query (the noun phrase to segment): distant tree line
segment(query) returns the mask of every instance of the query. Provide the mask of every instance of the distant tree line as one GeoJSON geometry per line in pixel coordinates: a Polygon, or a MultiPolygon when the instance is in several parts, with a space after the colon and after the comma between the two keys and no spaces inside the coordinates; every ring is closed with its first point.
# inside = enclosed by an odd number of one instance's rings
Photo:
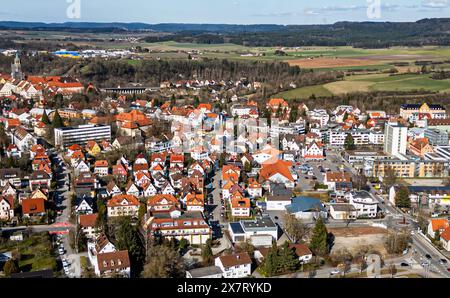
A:
{"type": "Polygon", "coordinates": [[[121,59],[113,60],[106,60],[96,59],[91,61],[81,63],[72,70],[74,75],[99,86],[107,86],[121,84],[126,84],[130,82],[139,82],[145,84],[158,84],[163,81],[175,81],[183,79],[224,80],[237,80],[245,78],[250,82],[258,81],[267,84],[271,84],[277,87],[282,86],[288,88],[290,83],[294,83],[298,86],[305,86],[336,81],[342,74],[335,72],[323,73],[319,73],[303,70],[296,66],[291,66],[287,63],[281,62],[235,61],[212,59],[204,59],[200,61],[184,60],[145,60],[135,64],[131,64],[128,60],[121,59]]]}
{"type": "Polygon", "coordinates": [[[450,19],[426,19],[416,22],[395,23],[389,22],[340,22],[329,25],[293,25],[282,27],[267,28],[263,31],[258,30],[246,31],[217,31],[213,32],[199,31],[183,31],[170,35],[150,36],[143,39],[147,42],[154,42],[169,41],[216,44],[227,43],[232,43],[247,46],[261,47],[282,46],[294,47],[301,46],[351,46],[365,48],[383,48],[397,46],[450,45],[450,37],[447,33],[450,29],[450,19]]]}

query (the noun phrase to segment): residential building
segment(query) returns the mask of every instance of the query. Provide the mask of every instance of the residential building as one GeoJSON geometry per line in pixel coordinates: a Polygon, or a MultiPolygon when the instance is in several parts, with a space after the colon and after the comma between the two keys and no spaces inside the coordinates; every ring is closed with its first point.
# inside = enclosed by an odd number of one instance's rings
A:
{"type": "Polygon", "coordinates": [[[445,119],[447,115],[445,109],[442,105],[434,104],[429,104],[425,103],[421,105],[419,104],[405,104],[401,105],[400,110],[400,117],[408,120],[412,122],[416,119],[418,119],[419,115],[430,115],[432,119],[445,119]]]}
{"type": "Polygon", "coordinates": [[[430,145],[435,146],[448,146],[449,144],[449,139],[448,132],[438,129],[426,129],[424,133],[424,137],[428,139],[430,145]]]}
{"type": "Polygon", "coordinates": [[[221,256],[215,259],[215,266],[219,267],[222,270],[224,278],[244,278],[250,276],[252,272],[251,269],[252,262],[250,256],[245,252],[236,254],[221,256]]]}
{"type": "Polygon", "coordinates": [[[353,191],[346,194],[345,197],[347,199],[348,203],[354,206],[356,210],[358,218],[374,218],[377,216],[378,206],[378,201],[374,198],[372,196],[369,192],[365,191],[353,191]]]}
{"type": "Polygon", "coordinates": [[[217,278],[222,278],[223,274],[222,270],[220,267],[216,266],[208,266],[210,267],[206,267],[196,268],[191,270],[187,270],[186,273],[186,278],[214,278],[219,279],[217,278]]]}
{"type": "Polygon", "coordinates": [[[266,197],[266,210],[269,211],[285,211],[285,207],[290,204],[292,203],[292,199],[293,195],[292,189],[288,189],[286,188],[282,185],[277,186],[275,185],[271,185],[270,190],[267,194],[266,197]]]}
{"type": "Polygon", "coordinates": [[[78,216],[78,223],[80,228],[83,232],[87,239],[95,240],[97,238],[98,234],[96,226],[98,215],[97,213],[93,214],[82,214],[78,216]]]}
{"type": "Polygon", "coordinates": [[[408,128],[398,124],[394,123],[388,123],[385,127],[385,138],[384,151],[392,156],[396,156],[400,154],[405,155],[407,147],[407,136],[408,128]]]}
{"type": "Polygon", "coordinates": [[[252,220],[241,220],[238,222],[229,223],[229,230],[231,239],[233,243],[244,242],[250,240],[254,246],[271,246],[273,240],[278,240],[278,226],[274,222],[269,216],[261,216],[263,217],[258,217],[252,220]]]}
{"type": "Polygon", "coordinates": [[[305,197],[296,197],[292,199],[292,203],[286,206],[285,208],[288,213],[293,215],[297,218],[309,221],[320,218],[327,218],[328,213],[325,207],[321,201],[317,199],[313,198],[305,197]]]}
{"type": "Polygon", "coordinates": [[[449,222],[448,218],[433,218],[435,219],[430,219],[427,230],[427,234],[432,238],[435,238],[435,234],[438,233],[440,234],[449,227],[449,222]]]}
{"type": "Polygon", "coordinates": [[[330,217],[336,220],[346,220],[357,219],[358,215],[358,213],[356,209],[352,204],[345,203],[342,203],[338,204],[330,204],[330,217]]]}
{"type": "Polygon", "coordinates": [[[55,129],[55,147],[67,147],[73,145],[73,144],[86,145],[88,141],[97,141],[99,142],[104,140],[111,141],[111,126],[107,125],[82,125],[80,126],[59,128],[55,129]]]}
{"type": "Polygon", "coordinates": [[[450,227],[448,227],[441,233],[440,238],[440,240],[443,248],[447,251],[450,251],[450,227]]]}
{"type": "Polygon", "coordinates": [[[212,239],[212,231],[210,227],[204,219],[201,212],[187,212],[183,214],[177,212],[175,217],[172,217],[172,214],[164,212],[162,213],[155,214],[147,219],[144,228],[148,229],[151,236],[158,237],[163,237],[169,240],[173,238],[179,240],[184,239],[188,240],[191,245],[202,245],[206,243],[208,239],[212,239]]]}
{"type": "Polygon", "coordinates": [[[14,197],[10,196],[6,196],[8,197],[0,197],[0,221],[10,221],[14,216],[14,197]]]}
{"type": "Polygon", "coordinates": [[[139,200],[135,196],[131,195],[116,195],[110,199],[107,203],[108,217],[130,216],[137,219],[140,205],[139,200]]]}
{"type": "Polygon", "coordinates": [[[22,202],[22,216],[26,218],[36,217],[40,217],[45,215],[46,214],[45,201],[44,199],[23,199],[22,202]]]}
{"type": "Polygon", "coordinates": [[[324,176],[324,180],[323,184],[327,186],[329,190],[337,191],[342,190],[351,190],[353,187],[350,173],[346,172],[326,172],[324,176]]]}

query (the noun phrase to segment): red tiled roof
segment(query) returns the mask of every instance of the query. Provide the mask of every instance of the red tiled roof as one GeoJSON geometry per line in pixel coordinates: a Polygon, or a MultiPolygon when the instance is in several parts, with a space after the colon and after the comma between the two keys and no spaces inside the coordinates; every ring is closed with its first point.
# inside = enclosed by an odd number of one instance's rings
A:
{"type": "Polygon", "coordinates": [[[226,268],[234,267],[234,266],[250,264],[252,263],[251,259],[247,252],[243,253],[222,256],[219,257],[219,258],[223,266],[226,268]]]}
{"type": "Polygon", "coordinates": [[[449,223],[448,219],[432,219],[430,220],[432,228],[432,229],[434,232],[438,230],[442,230],[447,228],[448,226],[449,228],[449,223]]]}
{"type": "Polygon", "coordinates": [[[83,215],[79,215],[79,222],[80,226],[84,228],[87,227],[94,227],[96,223],[98,215],[99,214],[95,213],[93,214],[83,215]]]}
{"type": "Polygon", "coordinates": [[[45,212],[45,201],[42,197],[37,199],[23,199],[22,202],[22,213],[25,214],[34,214],[41,213],[45,212]]]}
{"type": "Polygon", "coordinates": [[[125,200],[127,203],[126,205],[130,206],[131,205],[138,206],[140,205],[139,201],[135,196],[131,195],[117,195],[113,197],[107,202],[107,206],[110,207],[123,206],[122,204],[125,200]]]}
{"type": "Polygon", "coordinates": [[[127,250],[123,251],[121,251],[111,252],[99,254],[97,256],[98,267],[100,272],[103,272],[113,270],[122,269],[126,269],[130,267],[130,262],[129,255],[127,250]]]}
{"type": "Polygon", "coordinates": [[[450,227],[448,227],[441,233],[440,237],[446,241],[449,242],[450,240],[450,227]]]}

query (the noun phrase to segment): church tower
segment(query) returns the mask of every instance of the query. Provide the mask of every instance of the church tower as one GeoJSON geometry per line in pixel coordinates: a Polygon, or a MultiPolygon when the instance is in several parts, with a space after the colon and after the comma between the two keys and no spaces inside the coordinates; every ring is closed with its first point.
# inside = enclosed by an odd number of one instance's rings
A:
{"type": "Polygon", "coordinates": [[[13,63],[11,66],[11,75],[12,79],[17,80],[23,80],[24,78],[21,67],[21,62],[18,53],[17,53],[13,63]]]}

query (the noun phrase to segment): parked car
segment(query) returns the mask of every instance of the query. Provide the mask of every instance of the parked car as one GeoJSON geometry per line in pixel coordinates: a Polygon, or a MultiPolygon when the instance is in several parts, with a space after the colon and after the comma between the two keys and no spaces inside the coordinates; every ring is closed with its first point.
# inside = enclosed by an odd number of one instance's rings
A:
{"type": "Polygon", "coordinates": [[[445,259],[440,259],[440,264],[442,265],[447,264],[447,260],[445,259]]]}
{"type": "Polygon", "coordinates": [[[430,260],[432,259],[431,255],[427,254],[426,253],[425,257],[430,260]]]}
{"type": "Polygon", "coordinates": [[[411,266],[407,263],[404,262],[400,264],[402,267],[407,267],[411,266]]]}
{"type": "Polygon", "coordinates": [[[339,269],[335,269],[330,272],[331,275],[335,275],[340,273],[340,270],[339,269]]]}

